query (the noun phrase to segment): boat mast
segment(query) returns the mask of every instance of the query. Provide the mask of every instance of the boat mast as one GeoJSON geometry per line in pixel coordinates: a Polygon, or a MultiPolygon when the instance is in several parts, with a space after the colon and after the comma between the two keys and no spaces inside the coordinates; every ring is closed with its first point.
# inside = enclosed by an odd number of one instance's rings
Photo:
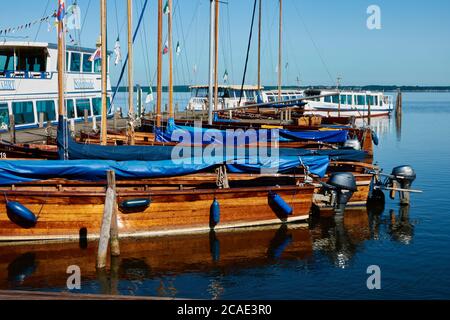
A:
{"type": "Polygon", "coordinates": [[[173,119],[174,118],[173,97],[173,55],[172,44],[173,46],[172,37],[172,0],[168,0],[168,33],[169,67],[169,86],[168,91],[169,97],[168,101],[169,107],[169,118],[173,119]]]}
{"type": "Polygon", "coordinates": [[[281,69],[282,61],[282,0],[279,0],[279,52],[278,71],[278,101],[281,102],[281,98],[282,78],[282,67],[281,69]]]}
{"type": "Polygon", "coordinates": [[[132,26],[133,22],[132,18],[133,14],[132,0],[128,0],[127,6],[128,24],[128,85],[128,95],[129,115],[130,119],[129,120],[129,134],[128,132],[129,140],[129,144],[134,146],[135,142],[135,133],[134,122],[135,118],[134,103],[134,94],[133,71],[133,43],[132,26]]]}
{"type": "Polygon", "coordinates": [[[101,131],[101,145],[107,145],[107,76],[108,72],[107,67],[108,62],[107,49],[107,35],[106,6],[106,0],[101,0],[101,75],[102,83],[101,87],[102,93],[102,108],[101,131]]]}
{"type": "Polygon", "coordinates": [[[214,42],[215,48],[215,62],[214,66],[215,78],[214,99],[214,110],[218,110],[218,71],[219,49],[218,41],[219,37],[219,1],[215,1],[215,44],[214,42]]]}
{"type": "Polygon", "coordinates": [[[214,30],[215,22],[214,24],[215,6],[215,0],[210,0],[210,34],[209,65],[209,83],[208,106],[208,121],[209,125],[213,125],[213,102],[214,80],[214,30]]]}
{"type": "Polygon", "coordinates": [[[161,115],[162,93],[162,31],[163,27],[162,23],[163,17],[163,5],[162,0],[158,0],[158,33],[157,40],[158,38],[157,48],[158,52],[157,53],[157,91],[156,114],[156,124],[157,128],[161,128],[161,115]]]}
{"type": "MultiPolygon", "coordinates": [[[[65,110],[64,89],[65,61],[64,57],[65,45],[65,33],[64,28],[63,21],[62,19],[58,21],[58,112],[59,116],[65,116],[65,110]]],[[[57,1],[57,2],[59,6],[59,1],[57,1]]]]}
{"type": "Polygon", "coordinates": [[[258,35],[258,77],[257,81],[258,89],[259,91],[261,88],[261,45],[262,25],[262,0],[259,0],[259,16],[258,35]]]}

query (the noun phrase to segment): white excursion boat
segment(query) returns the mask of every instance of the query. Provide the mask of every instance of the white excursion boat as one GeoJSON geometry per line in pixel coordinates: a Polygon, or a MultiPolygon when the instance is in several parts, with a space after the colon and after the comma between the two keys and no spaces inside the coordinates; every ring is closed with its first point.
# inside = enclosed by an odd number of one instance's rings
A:
{"type": "MultiPolygon", "coordinates": [[[[40,120],[49,121],[56,123],[58,118],[57,99],[58,101],[57,48],[56,44],[34,42],[7,42],[0,42],[0,125],[2,130],[7,130],[10,122],[10,115],[14,115],[16,129],[32,128],[39,126],[40,120]]],[[[85,115],[85,109],[90,118],[94,117],[101,118],[101,59],[94,60],[90,59],[97,49],[91,49],[66,46],[66,65],[65,82],[67,117],[80,122],[85,115]]],[[[108,101],[111,101],[111,83],[108,75],[108,101]]],[[[113,108],[109,107],[108,115],[112,113],[113,108]]]]}
{"type": "Polygon", "coordinates": [[[339,91],[339,93],[335,91],[321,90],[305,90],[305,96],[314,96],[331,94],[336,93],[336,95],[330,96],[326,96],[309,100],[307,105],[305,107],[305,114],[322,116],[327,117],[347,117],[352,116],[358,118],[364,118],[368,117],[370,112],[370,117],[377,117],[390,115],[394,108],[393,103],[393,97],[380,92],[362,91],[339,91]]]}
{"type": "MultiPolygon", "coordinates": [[[[217,110],[232,109],[244,106],[248,104],[256,104],[260,99],[260,89],[256,86],[250,86],[248,85],[244,86],[241,99],[241,86],[237,85],[218,85],[218,103],[217,110]]],[[[191,97],[188,104],[187,109],[195,111],[208,111],[208,93],[209,87],[206,85],[201,85],[199,86],[194,86],[190,87],[191,93],[191,97]]]]}
{"type": "MultiPolygon", "coordinates": [[[[281,90],[281,101],[290,101],[298,99],[302,99],[304,97],[303,92],[303,91],[295,89],[285,89],[281,90]]],[[[265,91],[261,91],[262,102],[265,103],[275,103],[279,100],[278,95],[278,90],[263,90],[265,91]]]]}

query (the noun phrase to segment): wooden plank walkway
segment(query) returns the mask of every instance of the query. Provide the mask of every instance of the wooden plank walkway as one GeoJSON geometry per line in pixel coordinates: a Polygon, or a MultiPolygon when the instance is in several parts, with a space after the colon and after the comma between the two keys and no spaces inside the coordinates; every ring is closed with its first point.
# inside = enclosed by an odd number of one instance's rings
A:
{"type": "Polygon", "coordinates": [[[53,293],[49,292],[41,292],[19,291],[10,291],[0,290],[0,301],[5,300],[55,300],[53,301],[62,300],[73,300],[80,301],[84,300],[125,301],[173,301],[179,299],[169,298],[150,297],[134,296],[103,295],[87,294],[77,294],[62,292],[53,293]]]}

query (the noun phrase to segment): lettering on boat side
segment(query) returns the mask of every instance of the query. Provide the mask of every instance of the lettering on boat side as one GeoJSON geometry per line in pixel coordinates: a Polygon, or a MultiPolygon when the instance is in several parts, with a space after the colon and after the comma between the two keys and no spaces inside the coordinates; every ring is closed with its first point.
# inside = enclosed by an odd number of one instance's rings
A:
{"type": "Polygon", "coordinates": [[[15,81],[13,80],[0,80],[0,91],[10,91],[15,90],[15,81]]]}
{"type": "Polygon", "coordinates": [[[271,305],[221,305],[220,308],[192,306],[186,305],[178,307],[177,314],[179,315],[198,316],[202,316],[205,318],[209,318],[212,314],[223,316],[248,315],[272,315],[272,309],[271,305]]]}
{"type": "Polygon", "coordinates": [[[381,8],[377,5],[370,5],[367,9],[367,13],[369,16],[367,20],[367,28],[370,30],[381,30],[382,27],[381,22],[381,8]]]}
{"type": "Polygon", "coordinates": [[[79,266],[73,265],[68,267],[66,273],[70,275],[67,280],[66,284],[68,290],[81,290],[81,270],[79,266]]]}
{"type": "Polygon", "coordinates": [[[367,288],[370,290],[381,290],[381,269],[380,267],[376,265],[372,265],[367,268],[367,274],[371,275],[370,276],[367,280],[367,288]]]}
{"type": "Polygon", "coordinates": [[[74,86],[76,90],[80,90],[93,89],[95,88],[95,84],[93,80],[79,79],[74,79],[74,86]]]}

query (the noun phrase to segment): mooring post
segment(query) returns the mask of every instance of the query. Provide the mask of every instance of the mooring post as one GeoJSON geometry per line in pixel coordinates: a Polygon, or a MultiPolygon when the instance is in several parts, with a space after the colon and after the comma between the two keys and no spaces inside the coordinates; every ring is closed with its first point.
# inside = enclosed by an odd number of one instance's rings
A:
{"type": "Polygon", "coordinates": [[[117,126],[118,116],[118,112],[114,112],[113,119],[113,127],[114,131],[117,131],[117,126]]]}
{"type": "Polygon", "coordinates": [[[103,269],[106,267],[107,259],[108,246],[111,236],[112,218],[113,220],[114,213],[116,206],[116,199],[115,188],[112,183],[115,182],[115,175],[114,171],[107,171],[108,185],[106,194],[104,210],[102,223],[100,233],[100,238],[98,246],[97,261],[97,269],[103,269]]]}
{"type": "Polygon", "coordinates": [[[368,124],[370,127],[371,123],[371,105],[369,100],[367,101],[368,107],[368,124]]]}
{"type": "Polygon", "coordinates": [[[9,123],[10,139],[11,143],[16,144],[16,136],[15,123],[14,114],[10,114],[9,117],[9,123]]]}
{"type": "Polygon", "coordinates": [[[108,174],[108,188],[112,188],[114,192],[114,206],[112,216],[110,234],[111,255],[114,257],[120,256],[119,232],[118,225],[118,213],[117,194],[116,185],[115,172],[111,170],[108,174]]]}
{"type": "Polygon", "coordinates": [[[39,115],[39,128],[43,128],[44,126],[44,122],[45,114],[42,112],[40,112],[39,115]]]}
{"type": "Polygon", "coordinates": [[[396,108],[396,114],[400,116],[402,112],[402,93],[399,88],[397,93],[396,108]]]}

